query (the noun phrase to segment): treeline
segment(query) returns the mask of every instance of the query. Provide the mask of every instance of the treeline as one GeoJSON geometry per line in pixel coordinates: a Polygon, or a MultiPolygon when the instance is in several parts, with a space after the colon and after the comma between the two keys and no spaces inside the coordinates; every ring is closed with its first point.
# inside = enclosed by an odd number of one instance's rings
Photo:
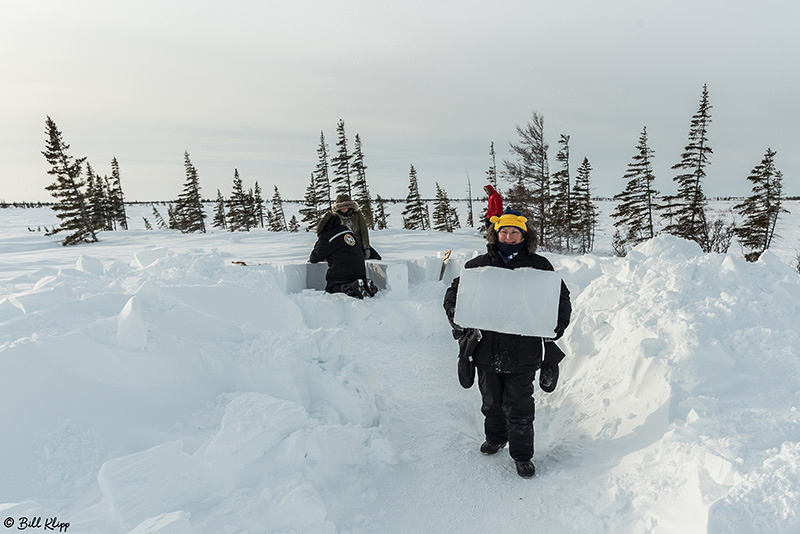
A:
{"type": "MultiPolygon", "coordinates": [[[[733,238],[738,238],[748,260],[754,261],[767,249],[774,238],[778,216],[786,211],[782,206],[782,173],[775,168],[775,152],[768,148],[761,162],[748,175],[753,192],[733,208],[742,220],[737,226],[722,219],[708,221],[706,214],[708,199],[703,192],[703,185],[712,152],[708,136],[712,109],[704,84],[698,112],[692,117],[688,141],[678,163],[672,166],[677,192],[662,196],[656,189],[652,163],[655,152],[648,144],[647,127],[643,128],[633,157],[624,174],[625,188],[615,196],[613,250],[623,256],[635,245],[653,237],[661,231],[697,242],[705,252],[726,252],[733,238]]],[[[591,163],[585,155],[577,169],[573,169],[569,134],[560,134],[553,173],[550,166],[543,116],[534,111],[528,124],[515,126],[519,141],[509,144],[510,155],[498,168],[494,142],[490,143],[485,180],[503,195],[504,203],[522,212],[528,218],[530,231],[536,231],[542,249],[563,253],[587,253],[593,250],[599,212],[591,193],[591,163]],[[509,184],[505,191],[498,187],[498,178],[509,184]]],[[[330,210],[337,196],[344,195],[357,202],[371,229],[388,228],[387,203],[399,201],[372,195],[367,180],[367,165],[361,137],[356,133],[351,150],[343,119],[337,122],[335,147],[332,151],[321,130],[316,163],[301,203],[300,218],[286,218],[281,193],[274,185],[271,201],[264,199],[258,182],[246,189],[236,168],[229,196],[217,189],[212,227],[233,232],[264,228],[274,231],[312,231],[323,215],[330,210]]],[[[86,158],[72,159],[54,122],[47,116],[47,149],[44,153],[57,180],[49,187],[61,225],[48,233],[69,232],[64,244],[96,241],[97,231],[127,228],[118,162],[113,157],[110,176],[99,177],[87,162],[84,179],[82,168],[86,158]]],[[[462,224],[447,192],[436,182],[432,214],[429,209],[430,199],[421,198],[417,168],[410,164],[408,190],[401,215],[403,229],[452,231],[462,224]]],[[[165,219],[153,203],[154,225],[184,232],[206,232],[206,227],[198,173],[187,152],[183,153],[186,176],[182,193],[169,203],[165,219]]],[[[485,210],[476,216],[469,201],[466,226],[473,227],[485,218],[485,210]]],[[[473,199],[471,179],[466,175],[466,199],[473,199]]],[[[145,217],[145,228],[154,227],[145,217]]]]}

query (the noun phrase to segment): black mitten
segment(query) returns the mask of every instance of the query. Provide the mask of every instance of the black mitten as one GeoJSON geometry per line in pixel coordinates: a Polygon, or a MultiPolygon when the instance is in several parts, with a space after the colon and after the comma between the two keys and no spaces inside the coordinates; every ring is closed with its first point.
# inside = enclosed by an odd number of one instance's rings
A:
{"type": "Polygon", "coordinates": [[[542,390],[549,393],[554,391],[557,385],[559,370],[558,366],[544,362],[541,367],[539,373],[539,385],[542,390]]]}

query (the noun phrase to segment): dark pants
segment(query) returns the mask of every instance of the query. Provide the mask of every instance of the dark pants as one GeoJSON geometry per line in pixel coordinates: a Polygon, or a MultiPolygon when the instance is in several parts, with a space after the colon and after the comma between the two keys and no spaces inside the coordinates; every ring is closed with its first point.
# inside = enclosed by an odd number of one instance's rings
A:
{"type": "Polygon", "coordinates": [[[523,461],[531,459],[534,451],[533,444],[534,433],[533,429],[534,413],[533,384],[535,373],[492,373],[478,369],[478,382],[482,397],[482,405],[481,410],[485,418],[484,424],[486,439],[494,443],[503,443],[508,442],[510,455],[514,460],[523,461]]]}

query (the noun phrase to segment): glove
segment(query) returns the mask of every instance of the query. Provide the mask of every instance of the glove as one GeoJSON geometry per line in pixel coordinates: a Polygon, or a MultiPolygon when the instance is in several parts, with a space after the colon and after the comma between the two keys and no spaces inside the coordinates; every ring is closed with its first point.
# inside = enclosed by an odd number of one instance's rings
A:
{"type": "Polygon", "coordinates": [[[547,362],[544,362],[541,367],[539,373],[539,385],[542,390],[549,393],[554,391],[556,387],[559,374],[559,369],[557,365],[548,364],[547,362]]]}
{"type": "Polygon", "coordinates": [[[455,340],[460,340],[468,335],[470,329],[465,329],[458,325],[454,325],[452,329],[452,335],[455,340]]]}
{"type": "Polygon", "coordinates": [[[369,259],[370,257],[370,249],[368,248],[364,248],[363,251],[364,251],[364,255],[365,259],[369,259]]]}
{"type": "Polygon", "coordinates": [[[446,313],[448,321],[451,325],[453,338],[458,340],[464,337],[468,332],[468,330],[455,323],[454,320],[455,309],[452,307],[447,309],[446,308],[446,313]]]}
{"type": "Polygon", "coordinates": [[[565,326],[563,326],[559,324],[554,330],[555,334],[555,336],[551,339],[556,340],[560,339],[563,335],[565,331],[565,326]]]}

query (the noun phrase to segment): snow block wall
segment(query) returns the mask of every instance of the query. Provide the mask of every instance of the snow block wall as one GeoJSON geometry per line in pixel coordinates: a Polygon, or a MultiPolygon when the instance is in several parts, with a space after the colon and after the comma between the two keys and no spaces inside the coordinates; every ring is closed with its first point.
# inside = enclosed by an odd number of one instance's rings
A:
{"type": "MultiPolygon", "coordinates": [[[[429,257],[410,260],[388,261],[366,261],[367,276],[373,281],[380,291],[387,291],[397,298],[407,298],[409,285],[438,280],[442,265],[441,258],[429,257]]],[[[265,264],[246,268],[266,270],[272,274],[281,290],[285,293],[298,293],[308,289],[320,291],[324,291],[326,282],[327,263],[303,263],[265,264]]],[[[458,272],[457,265],[451,264],[447,266],[447,273],[458,272]]],[[[455,275],[445,276],[445,282],[449,284],[455,275]]]]}

